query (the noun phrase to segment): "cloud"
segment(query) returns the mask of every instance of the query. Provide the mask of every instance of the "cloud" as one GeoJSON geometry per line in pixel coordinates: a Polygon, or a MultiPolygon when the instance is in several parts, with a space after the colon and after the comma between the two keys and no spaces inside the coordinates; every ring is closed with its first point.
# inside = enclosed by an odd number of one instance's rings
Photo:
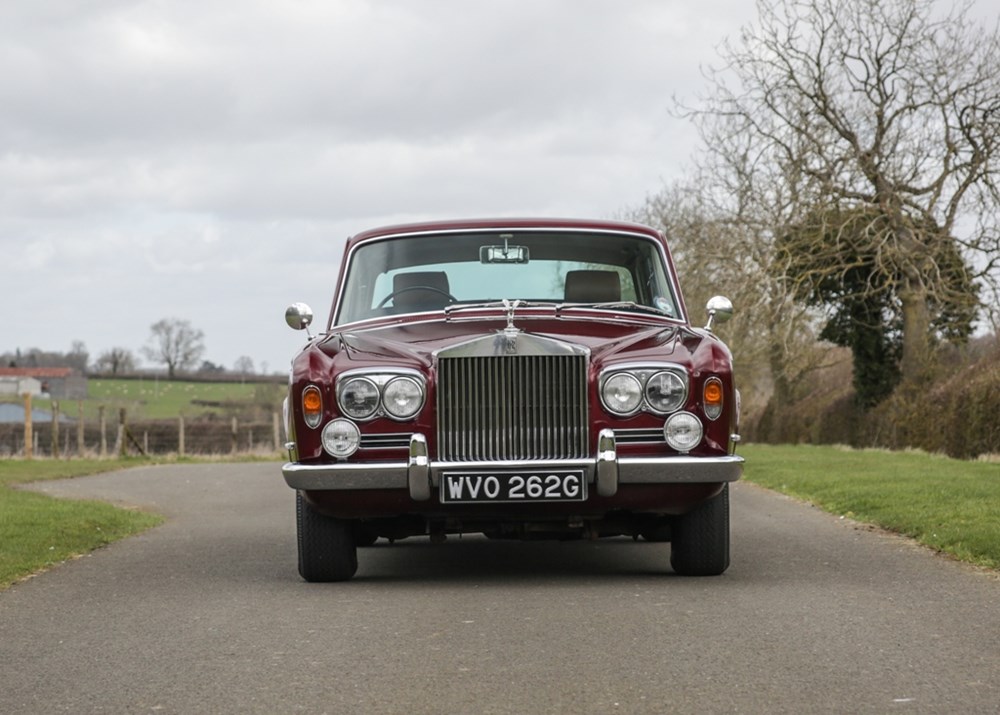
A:
{"type": "Polygon", "coordinates": [[[708,0],[695,6],[680,0],[425,1],[381,0],[40,0],[0,5],[0,236],[0,247],[18,263],[0,282],[4,305],[32,305],[32,311],[4,311],[0,319],[1,350],[32,347],[63,350],[74,339],[84,340],[94,355],[111,346],[141,347],[153,322],[171,314],[205,331],[209,359],[227,365],[243,354],[280,369],[302,337],[286,329],[280,316],[288,302],[306,299],[321,317],[328,307],[344,236],[378,224],[414,219],[523,214],[607,216],[641,200],[665,179],[679,175],[696,140],[689,126],[669,113],[672,94],[691,95],[701,84],[698,66],[714,59],[714,46],[752,16],[752,5],[736,0],[708,0]]]}

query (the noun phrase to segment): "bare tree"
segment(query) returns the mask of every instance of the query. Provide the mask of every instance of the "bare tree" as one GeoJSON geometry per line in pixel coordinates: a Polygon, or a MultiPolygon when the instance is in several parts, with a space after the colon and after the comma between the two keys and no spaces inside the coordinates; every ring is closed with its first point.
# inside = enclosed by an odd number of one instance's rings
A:
{"type": "Polygon", "coordinates": [[[82,374],[86,374],[89,360],[89,354],[83,341],[78,340],[74,340],[71,345],[71,349],[66,355],[66,361],[68,366],[74,368],[82,374]]]}
{"type": "Polygon", "coordinates": [[[775,266],[775,256],[766,220],[755,219],[747,207],[754,205],[758,214],[765,211],[760,196],[747,194],[755,187],[751,176],[743,174],[737,155],[728,155],[725,169],[704,163],[689,183],[675,184],[648,198],[643,206],[629,217],[657,227],[668,236],[690,313],[695,317],[710,296],[721,293],[731,298],[736,308],[734,320],[717,329],[732,350],[747,414],[752,418],[760,415],[769,401],[785,406],[797,397],[811,372],[826,364],[827,352],[816,346],[816,314],[793,300],[775,266]]]}
{"type": "Polygon", "coordinates": [[[254,361],[248,356],[246,355],[238,357],[234,364],[234,372],[238,374],[243,378],[254,373],[254,361]]]}
{"type": "Polygon", "coordinates": [[[138,362],[135,356],[130,350],[120,347],[115,347],[102,353],[97,359],[94,364],[94,368],[98,372],[115,375],[127,374],[135,371],[138,365],[138,362]]]}
{"type": "Polygon", "coordinates": [[[144,355],[153,362],[166,365],[169,379],[174,378],[178,370],[186,370],[195,366],[205,352],[203,332],[192,327],[189,321],[172,318],[160,320],[151,326],[150,344],[143,348],[144,355]]]}
{"type": "Polygon", "coordinates": [[[767,210],[747,212],[759,221],[769,222],[771,251],[782,238],[787,250],[773,254],[793,293],[828,305],[828,317],[854,320],[838,300],[881,302],[866,312],[863,321],[877,318],[890,333],[895,330],[900,344],[899,367],[905,380],[922,374],[934,336],[967,336],[982,284],[995,291],[1000,248],[997,174],[1000,140],[1000,36],[970,21],[968,2],[942,9],[929,0],[758,0],[759,22],[743,31],[738,42],[722,46],[723,69],[709,72],[710,93],[693,113],[703,131],[709,153],[716,153],[733,183],[750,177],[756,190],[742,194],[767,210]],[[942,330],[939,312],[950,312],[950,330],[942,330]],[[834,289],[825,293],[816,289],[833,281],[834,289]]]}

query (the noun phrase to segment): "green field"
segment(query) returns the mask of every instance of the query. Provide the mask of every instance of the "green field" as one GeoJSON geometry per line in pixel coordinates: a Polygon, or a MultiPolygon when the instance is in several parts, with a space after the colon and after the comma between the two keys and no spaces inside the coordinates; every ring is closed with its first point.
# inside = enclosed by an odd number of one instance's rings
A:
{"type": "MultiPolygon", "coordinates": [[[[59,400],[60,412],[76,419],[82,406],[84,418],[89,421],[96,420],[103,405],[108,421],[117,419],[117,409],[126,408],[130,420],[174,419],[178,417],[195,418],[212,414],[225,417],[234,416],[263,415],[279,409],[286,387],[281,383],[260,383],[173,381],[152,377],[141,379],[115,379],[93,378],[88,381],[88,398],[82,401],[70,399],[59,400]]],[[[32,406],[45,410],[51,409],[51,400],[35,398],[32,406]]]]}

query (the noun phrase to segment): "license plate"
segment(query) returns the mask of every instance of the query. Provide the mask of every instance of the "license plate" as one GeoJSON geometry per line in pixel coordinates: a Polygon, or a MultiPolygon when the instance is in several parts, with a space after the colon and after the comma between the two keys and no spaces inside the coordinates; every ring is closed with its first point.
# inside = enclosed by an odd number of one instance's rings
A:
{"type": "Polygon", "coordinates": [[[440,484],[441,503],[462,503],[501,502],[512,503],[586,501],[586,482],[583,470],[557,470],[541,472],[447,472],[442,474],[440,484]]]}

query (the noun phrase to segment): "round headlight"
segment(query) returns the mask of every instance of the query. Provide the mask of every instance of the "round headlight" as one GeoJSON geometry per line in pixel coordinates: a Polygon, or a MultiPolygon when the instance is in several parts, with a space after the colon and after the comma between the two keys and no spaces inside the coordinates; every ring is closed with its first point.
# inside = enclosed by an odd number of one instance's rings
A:
{"type": "Polygon", "coordinates": [[[682,407],[686,398],[686,384],[676,372],[670,371],[660,371],[651,376],[646,383],[645,390],[646,401],[652,411],[664,414],[676,411],[682,407]]]}
{"type": "Polygon", "coordinates": [[[668,418],[664,426],[664,437],[670,447],[680,452],[689,452],[700,443],[703,435],[703,426],[699,419],[693,414],[686,412],[680,412],[672,415],[668,418]]]}
{"type": "Polygon", "coordinates": [[[360,446],[360,433],[358,427],[349,420],[339,418],[331,421],[324,428],[322,434],[322,441],[324,449],[327,453],[336,458],[345,458],[354,454],[360,446]]]}
{"type": "Polygon", "coordinates": [[[605,381],[602,392],[602,400],[609,411],[618,415],[628,415],[634,413],[638,408],[642,399],[642,388],[640,382],[635,376],[628,373],[616,373],[605,381]]]}
{"type": "Polygon", "coordinates": [[[348,416],[355,419],[365,419],[375,414],[379,404],[379,390],[372,380],[362,377],[355,377],[347,380],[341,385],[339,393],[339,401],[342,411],[348,416]]]}
{"type": "Polygon", "coordinates": [[[408,377],[395,377],[386,384],[383,391],[382,403],[385,410],[389,415],[398,419],[408,419],[415,415],[421,408],[423,401],[423,392],[416,380],[408,377]]]}

